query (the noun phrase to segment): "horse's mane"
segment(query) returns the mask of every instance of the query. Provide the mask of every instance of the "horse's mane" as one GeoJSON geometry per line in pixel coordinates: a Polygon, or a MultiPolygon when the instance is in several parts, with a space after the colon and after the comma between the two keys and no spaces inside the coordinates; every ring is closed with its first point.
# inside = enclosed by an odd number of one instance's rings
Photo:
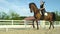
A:
{"type": "Polygon", "coordinates": [[[37,8],[36,4],[34,3],[29,3],[29,7],[30,9],[32,4],[33,5],[37,8]]]}

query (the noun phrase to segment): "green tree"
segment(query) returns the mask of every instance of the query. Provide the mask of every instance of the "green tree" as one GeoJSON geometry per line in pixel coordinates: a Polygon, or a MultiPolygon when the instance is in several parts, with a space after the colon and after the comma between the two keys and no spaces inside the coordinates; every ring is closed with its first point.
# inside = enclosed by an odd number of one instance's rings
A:
{"type": "Polygon", "coordinates": [[[10,10],[10,18],[13,20],[18,20],[20,16],[20,15],[15,12],[16,11],[10,10]]]}
{"type": "Polygon", "coordinates": [[[2,12],[1,13],[1,19],[9,19],[9,15],[6,14],[8,13],[2,12]]]}
{"type": "Polygon", "coordinates": [[[56,21],[60,21],[60,17],[59,13],[60,13],[59,11],[55,11],[56,17],[56,21]]]}

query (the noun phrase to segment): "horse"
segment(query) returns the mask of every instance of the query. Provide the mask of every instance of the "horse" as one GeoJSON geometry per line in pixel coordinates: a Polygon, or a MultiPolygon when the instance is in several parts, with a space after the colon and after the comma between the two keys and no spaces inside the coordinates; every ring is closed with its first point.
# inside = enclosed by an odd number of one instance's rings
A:
{"type": "Polygon", "coordinates": [[[37,25],[37,29],[39,29],[38,22],[38,20],[42,20],[49,21],[50,24],[49,29],[51,28],[51,25],[54,29],[54,23],[52,22],[54,22],[56,18],[55,17],[55,13],[53,12],[47,12],[48,15],[46,17],[45,15],[43,19],[42,16],[40,12],[41,12],[37,7],[35,4],[36,3],[29,3],[29,7],[31,14],[33,11],[34,15],[34,18],[36,19],[33,20],[33,28],[35,28],[34,23],[34,21],[35,20],[37,25]]]}

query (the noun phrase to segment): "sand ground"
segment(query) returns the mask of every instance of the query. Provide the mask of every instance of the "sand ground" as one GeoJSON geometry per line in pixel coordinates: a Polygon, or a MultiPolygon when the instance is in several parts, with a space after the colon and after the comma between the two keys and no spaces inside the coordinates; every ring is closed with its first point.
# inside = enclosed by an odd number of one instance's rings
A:
{"type": "Polygon", "coordinates": [[[0,29],[0,34],[60,34],[60,26],[59,28],[49,29],[51,30],[42,28],[41,27],[38,31],[36,28],[32,28],[28,29],[29,28],[23,29],[10,29],[7,31],[4,30],[6,29],[0,29]]]}

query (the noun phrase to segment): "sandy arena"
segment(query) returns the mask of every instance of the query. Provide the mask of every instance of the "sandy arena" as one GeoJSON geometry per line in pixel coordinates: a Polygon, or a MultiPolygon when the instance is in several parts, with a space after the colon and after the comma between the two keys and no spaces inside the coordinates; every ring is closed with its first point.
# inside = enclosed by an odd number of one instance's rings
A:
{"type": "Polygon", "coordinates": [[[0,34],[60,34],[60,27],[59,28],[49,29],[51,30],[47,29],[42,28],[44,29],[40,28],[38,31],[36,28],[31,28],[27,29],[29,28],[23,29],[25,28],[19,29],[10,29],[7,31],[4,29],[0,29],[0,34]]]}

